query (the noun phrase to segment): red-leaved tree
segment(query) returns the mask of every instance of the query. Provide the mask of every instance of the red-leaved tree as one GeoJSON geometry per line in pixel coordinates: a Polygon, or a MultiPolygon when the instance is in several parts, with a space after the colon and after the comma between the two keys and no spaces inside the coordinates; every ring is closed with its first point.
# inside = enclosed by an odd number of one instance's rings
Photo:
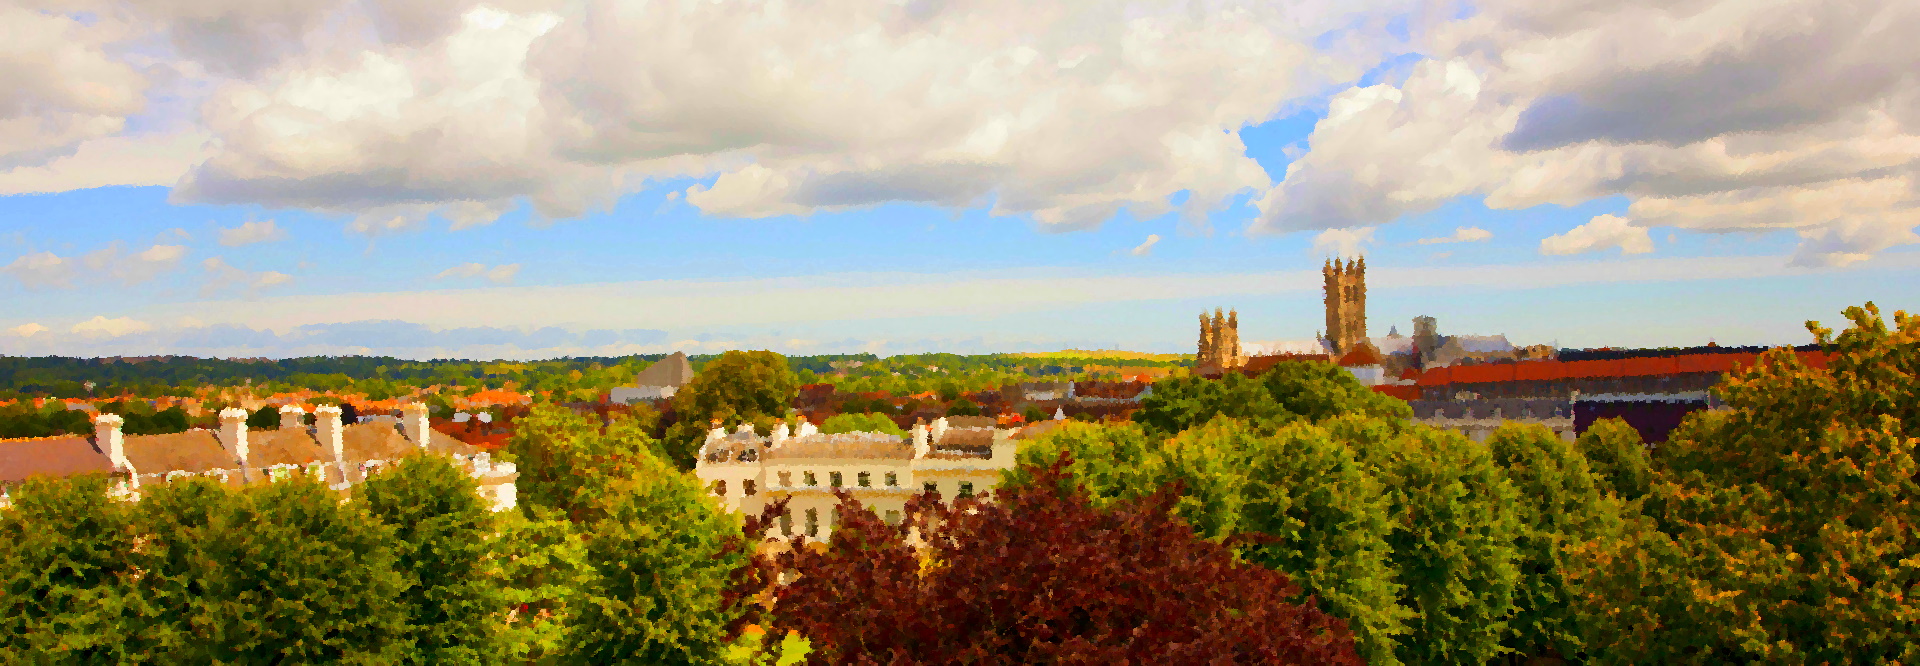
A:
{"type": "MultiPolygon", "coordinates": [[[[1064,469],[1071,461],[1065,453],[1053,466],[1030,469],[1036,483],[1004,491],[989,502],[963,498],[944,506],[933,493],[910,499],[900,525],[888,525],[842,490],[838,522],[830,548],[805,547],[797,537],[785,553],[756,559],[753,571],[738,576],[738,596],[765,592],[758,586],[784,572],[790,581],[772,590],[773,608],[762,619],[775,636],[796,630],[812,642],[812,664],[1114,664],[1360,664],[1344,622],[1320,611],[1311,596],[1302,603],[1287,602],[1298,592],[1283,573],[1235,560],[1227,546],[1195,537],[1193,529],[1168,512],[1178,493],[1170,491],[1098,510],[1064,469]]],[[[785,509],[783,500],[747,521],[746,532],[757,537],[785,509]]]]}

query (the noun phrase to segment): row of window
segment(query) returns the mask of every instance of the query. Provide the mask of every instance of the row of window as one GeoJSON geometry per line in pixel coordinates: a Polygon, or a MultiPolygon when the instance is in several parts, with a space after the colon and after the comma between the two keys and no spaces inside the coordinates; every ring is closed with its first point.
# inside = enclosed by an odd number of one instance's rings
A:
{"type": "MultiPolygon", "coordinates": [[[[805,510],[805,529],[804,534],[809,537],[816,538],[820,537],[820,518],[818,509],[810,508],[805,510]]],[[[782,514],[779,519],[780,528],[783,536],[789,537],[794,536],[792,515],[789,511],[782,514]]],[[[901,512],[897,510],[886,510],[884,514],[884,521],[890,525],[898,525],[901,520],[901,512]]],[[[839,522],[838,509],[834,508],[834,521],[839,522]]]]}
{"type": "MultiPolygon", "coordinates": [[[[970,498],[974,495],[972,482],[963,481],[958,483],[957,497],[970,498]]],[[[757,494],[755,480],[742,480],[742,495],[752,496],[757,494]]],[[[727,482],[723,480],[714,481],[712,492],[716,495],[723,497],[727,496],[727,482]]],[[[859,472],[858,477],[859,487],[866,488],[871,486],[869,472],[859,472]]],[[[831,487],[837,488],[842,487],[841,472],[830,472],[831,487]]],[[[891,487],[899,487],[896,473],[888,472],[885,478],[886,486],[891,487]]],[[[805,485],[811,486],[817,485],[813,472],[803,472],[805,485]]],[[[938,483],[930,481],[923,484],[923,491],[938,493],[938,483]]],[[[781,486],[790,486],[789,472],[780,472],[781,486]]]]}

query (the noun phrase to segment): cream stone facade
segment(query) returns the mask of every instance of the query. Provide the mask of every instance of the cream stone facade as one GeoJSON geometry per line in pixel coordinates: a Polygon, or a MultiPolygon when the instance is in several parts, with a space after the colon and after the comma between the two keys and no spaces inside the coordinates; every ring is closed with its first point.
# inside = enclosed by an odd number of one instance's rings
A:
{"type": "Polygon", "coordinates": [[[844,488],[884,520],[895,523],[903,517],[908,498],[933,489],[943,501],[990,491],[999,483],[1001,471],[1014,468],[1019,430],[984,427],[951,427],[945,417],[928,424],[916,424],[908,438],[873,432],[824,434],[805,422],[794,432],[782,424],[764,438],[743,423],[732,434],[717,426],[711,431],[696,460],[696,475],[727,509],[756,516],[770,502],[788,498],[786,515],[765,531],[768,538],[803,537],[810,541],[828,538],[837,522],[835,489],[844,488]]]}

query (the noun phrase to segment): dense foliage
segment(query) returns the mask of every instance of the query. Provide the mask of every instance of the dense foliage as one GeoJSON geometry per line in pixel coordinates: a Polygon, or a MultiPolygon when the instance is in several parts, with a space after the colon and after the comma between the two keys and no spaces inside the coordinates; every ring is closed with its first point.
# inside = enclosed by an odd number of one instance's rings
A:
{"type": "MultiPolygon", "coordinates": [[[[900,525],[889,525],[842,491],[833,548],[815,551],[796,538],[776,564],[762,563],[798,577],[776,592],[770,627],[797,630],[812,641],[814,663],[922,662],[988,664],[1116,663],[1361,663],[1341,622],[1296,599],[1298,593],[1284,574],[1239,562],[1227,547],[1196,537],[1190,527],[1168,511],[1174,495],[1165,494],[1098,507],[1070,484],[1063,458],[1051,467],[1026,471],[1036,483],[998,493],[990,504],[961,498],[948,507],[925,495],[911,500],[900,525]],[[909,541],[916,536],[929,544],[924,557],[909,541]]],[[[784,507],[782,502],[746,526],[753,535],[784,507]]]]}
{"type": "Polygon", "coordinates": [[[1728,376],[1718,390],[1730,409],[1692,417],[1654,453],[1654,479],[1645,493],[1643,516],[1612,537],[1582,549],[1586,566],[1576,573],[1588,592],[1585,609],[1610,647],[1603,660],[1614,663],[1915,663],[1920,656],[1920,495],[1914,451],[1920,431],[1920,318],[1897,312],[1891,331],[1872,303],[1845,311],[1853,326],[1838,335],[1809,321],[1817,340],[1835,354],[1824,369],[1809,367],[1793,355],[1771,351],[1756,365],[1728,376]]]}
{"type": "Polygon", "coordinates": [[[1411,409],[1405,402],[1373,391],[1337,365],[1321,362],[1290,362],[1278,364],[1255,379],[1233,372],[1215,380],[1191,376],[1158,381],[1132,420],[1163,433],[1176,433],[1205,423],[1220,415],[1273,427],[1293,420],[1317,421],[1341,414],[1403,419],[1411,417],[1411,409]]]}

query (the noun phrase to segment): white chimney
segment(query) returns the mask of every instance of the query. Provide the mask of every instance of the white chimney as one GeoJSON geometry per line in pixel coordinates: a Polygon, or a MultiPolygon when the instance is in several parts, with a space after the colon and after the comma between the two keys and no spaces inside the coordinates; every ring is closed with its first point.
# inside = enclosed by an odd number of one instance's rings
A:
{"type": "Polygon", "coordinates": [[[428,446],[429,420],[429,407],[423,403],[409,403],[402,406],[403,415],[401,425],[404,435],[418,447],[424,449],[428,446]]]}
{"type": "Polygon", "coordinates": [[[993,434],[991,446],[991,461],[997,466],[1008,468],[1013,468],[1017,451],[1017,443],[1012,437],[1018,430],[1008,429],[996,429],[993,434]]]}
{"type": "Polygon", "coordinates": [[[1064,413],[1063,408],[1057,407],[1052,419],[1058,421],[1067,419],[1064,413]]]}
{"type": "Polygon", "coordinates": [[[771,435],[770,442],[772,446],[777,446],[789,438],[790,434],[789,426],[784,421],[774,427],[771,435]]]}
{"type": "Polygon", "coordinates": [[[248,461],[247,422],[248,414],[244,409],[229,407],[218,412],[219,426],[219,440],[235,455],[238,462],[244,467],[248,461]]]}
{"type": "Polygon", "coordinates": [[[913,425],[911,432],[911,439],[915,458],[925,458],[931,451],[928,429],[925,423],[917,422],[913,425]]]}
{"type": "Polygon", "coordinates": [[[934,420],[929,431],[930,444],[936,444],[942,441],[949,427],[946,417],[941,417],[934,420]]]}
{"type": "Polygon", "coordinates": [[[300,406],[288,404],[283,406],[279,409],[281,429],[300,429],[304,427],[305,410],[300,406]]]}
{"type": "Polygon", "coordinates": [[[344,449],[342,411],[338,406],[322,405],[314,408],[314,424],[315,436],[319,444],[328,454],[331,460],[340,465],[343,478],[345,473],[344,449]]]}
{"type": "Polygon", "coordinates": [[[707,435],[706,439],[706,443],[712,443],[724,438],[726,434],[718,419],[712,420],[712,426],[707,435]]]}
{"type": "Polygon", "coordinates": [[[818,428],[812,424],[803,416],[796,432],[794,436],[803,437],[818,434],[818,428]]]}
{"type": "Polygon", "coordinates": [[[124,442],[122,429],[123,417],[113,414],[100,414],[94,418],[96,444],[108,457],[116,470],[125,470],[137,477],[125,455],[124,442]]]}
{"type": "Polygon", "coordinates": [[[754,426],[751,423],[743,422],[736,426],[735,434],[755,434],[754,426]]]}

